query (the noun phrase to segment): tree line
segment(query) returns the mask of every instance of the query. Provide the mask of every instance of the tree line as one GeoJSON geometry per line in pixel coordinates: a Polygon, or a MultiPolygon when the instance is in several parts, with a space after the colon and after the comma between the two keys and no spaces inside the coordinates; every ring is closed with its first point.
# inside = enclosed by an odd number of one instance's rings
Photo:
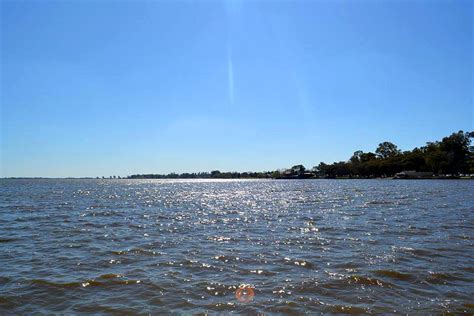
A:
{"type": "Polygon", "coordinates": [[[402,151],[394,144],[388,141],[380,143],[374,152],[365,152],[358,150],[346,161],[335,162],[329,165],[323,162],[309,170],[302,165],[296,165],[289,169],[260,172],[221,172],[217,170],[211,172],[189,173],[171,173],[166,175],[154,174],[138,174],[129,176],[130,179],[150,179],[209,178],[230,179],[261,178],[341,178],[345,177],[358,178],[391,177],[404,170],[413,170],[421,172],[430,172],[436,175],[447,175],[474,174],[474,147],[469,145],[474,137],[474,132],[466,132],[460,131],[434,142],[427,142],[425,146],[417,147],[410,151],[402,151]]]}
{"type": "Polygon", "coordinates": [[[132,175],[127,178],[131,179],[243,179],[266,178],[272,178],[272,172],[222,172],[218,170],[215,170],[210,172],[186,173],[154,174],[138,174],[132,175]]]}
{"type": "Polygon", "coordinates": [[[474,174],[474,159],[473,148],[470,146],[471,140],[474,136],[474,132],[467,132],[459,131],[441,139],[441,141],[429,142],[424,146],[415,148],[410,151],[402,151],[394,144],[390,142],[386,142],[380,143],[374,152],[365,152],[358,150],[346,161],[336,162],[332,164],[321,163],[313,169],[319,177],[342,177],[347,176],[370,177],[389,177],[406,170],[413,170],[421,172],[431,172],[435,175],[447,175],[474,174]]]}

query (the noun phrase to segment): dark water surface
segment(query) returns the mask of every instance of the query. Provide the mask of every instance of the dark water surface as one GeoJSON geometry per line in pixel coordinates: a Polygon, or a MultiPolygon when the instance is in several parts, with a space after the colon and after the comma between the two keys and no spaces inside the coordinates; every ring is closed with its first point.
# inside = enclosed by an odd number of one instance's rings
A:
{"type": "Polygon", "coordinates": [[[333,180],[271,181],[56,180],[0,180],[0,314],[38,313],[144,313],[159,314],[172,311],[183,314],[208,312],[321,313],[413,313],[474,312],[474,181],[333,180]],[[254,287],[255,296],[252,302],[242,303],[235,298],[235,291],[240,284],[249,284],[254,287]]]}

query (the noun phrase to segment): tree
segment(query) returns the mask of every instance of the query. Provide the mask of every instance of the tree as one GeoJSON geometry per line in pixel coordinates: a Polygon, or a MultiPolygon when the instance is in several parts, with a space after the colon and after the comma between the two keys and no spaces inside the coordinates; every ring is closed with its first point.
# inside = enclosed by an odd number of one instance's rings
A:
{"type": "Polygon", "coordinates": [[[211,176],[212,178],[216,178],[220,176],[221,172],[218,170],[213,170],[215,171],[211,171],[211,176]]]}
{"type": "Polygon", "coordinates": [[[292,172],[297,174],[299,175],[304,173],[306,169],[305,168],[303,165],[296,165],[291,168],[292,172]]]}
{"type": "Polygon", "coordinates": [[[407,151],[402,154],[402,158],[401,162],[403,171],[404,170],[428,171],[428,169],[426,165],[425,155],[422,149],[416,148],[411,151],[407,151]]]}
{"type": "Polygon", "coordinates": [[[316,175],[320,177],[324,177],[326,175],[327,171],[328,165],[322,162],[319,162],[321,163],[317,166],[313,167],[314,172],[315,170],[316,175]]]}
{"type": "Polygon", "coordinates": [[[379,158],[385,159],[394,157],[400,154],[401,152],[397,147],[396,145],[390,142],[383,142],[378,145],[378,147],[375,152],[379,158]]]}
{"type": "Polygon", "coordinates": [[[281,177],[281,174],[279,170],[276,170],[272,172],[271,176],[272,178],[277,179],[281,177]]]}
{"type": "Polygon", "coordinates": [[[436,174],[448,174],[467,173],[470,169],[470,157],[469,146],[471,142],[471,133],[460,131],[443,138],[441,142],[438,141],[434,142],[428,142],[426,146],[422,148],[427,167],[436,174]]]}
{"type": "Polygon", "coordinates": [[[442,170],[445,173],[450,173],[452,174],[460,172],[467,172],[467,160],[470,154],[469,150],[470,140],[471,133],[467,132],[460,131],[451,135],[443,138],[439,145],[439,150],[444,153],[445,159],[442,170]]]}
{"type": "Polygon", "coordinates": [[[361,162],[361,156],[364,154],[363,151],[359,150],[357,152],[356,150],[350,159],[351,162],[353,163],[357,163],[361,162]]]}
{"type": "Polygon", "coordinates": [[[362,153],[360,157],[360,162],[366,162],[376,159],[376,155],[373,153],[371,152],[367,152],[369,153],[362,153]]]}

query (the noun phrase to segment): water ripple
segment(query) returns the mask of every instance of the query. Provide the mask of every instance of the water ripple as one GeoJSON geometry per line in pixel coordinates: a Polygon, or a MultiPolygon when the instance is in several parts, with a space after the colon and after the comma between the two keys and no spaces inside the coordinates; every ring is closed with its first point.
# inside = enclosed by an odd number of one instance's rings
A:
{"type": "Polygon", "coordinates": [[[0,269],[0,314],[75,314],[79,313],[130,314],[204,314],[208,313],[277,314],[327,313],[332,314],[372,314],[411,313],[417,314],[473,313],[472,295],[474,251],[473,243],[474,215],[474,181],[309,180],[305,181],[228,180],[0,180],[0,262],[5,269],[0,269]],[[235,294],[240,285],[250,285],[254,291],[253,299],[245,303],[238,300],[235,294]]]}

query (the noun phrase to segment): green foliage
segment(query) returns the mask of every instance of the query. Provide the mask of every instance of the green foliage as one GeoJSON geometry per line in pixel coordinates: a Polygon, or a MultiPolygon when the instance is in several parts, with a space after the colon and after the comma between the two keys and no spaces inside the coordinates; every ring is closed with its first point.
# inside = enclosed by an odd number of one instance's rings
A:
{"type": "Polygon", "coordinates": [[[306,169],[303,165],[296,165],[291,168],[291,169],[293,173],[298,175],[305,174],[303,173],[307,170],[306,169]]]}
{"type": "Polygon", "coordinates": [[[466,132],[460,131],[444,138],[440,141],[430,142],[420,148],[415,148],[411,151],[401,152],[396,145],[390,142],[384,142],[379,144],[374,153],[370,152],[365,153],[360,150],[356,151],[347,162],[342,161],[331,164],[326,164],[322,162],[308,173],[303,165],[296,165],[289,169],[282,172],[278,171],[268,172],[223,172],[216,170],[210,172],[177,174],[173,173],[166,175],[155,174],[135,175],[127,177],[133,179],[138,178],[142,179],[157,178],[161,179],[172,178],[219,178],[223,179],[246,178],[305,178],[309,177],[334,178],[346,177],[357,178],[388,177],[402,171],[409,170],[428,172],[436,174],[474,174],[474,148],[470,146],[471,140],[474,136],[474,132],[466,132]]]}
{"type": "Polygon", "coordinates": [[[471,138],[474,138],[474,132],[466,132],[460,131],[443,138],[441,141],[429,142],[423,147],[414,149],[410,151],[401,152],[396,145],[390,142],[384,142],[380,144],[375,151],[375,154],[371,152],[365,153],[359,150],[354,153],[347,162],[337,162],[329,165],[321,162],[314,170],[317,177],[335,178],[336,177],[353,177],[360,178],[383,177],[393,176],[397,173],[406,170],[410,170],[432,172],[435,174],[450,174],[452,175],[474,173],[474,150],[470,151],[471,138]]]}
{"type": "Polygon", "coordinates": [[[400,150],[398,149],[396,145],[390,142],[384,142],[379,144],[378,148],[376,150],[377,157],[384,159],[391,158],[396,156],[400,154],[400,150]]]}
{"type": "Polygon", "coordinates": [[[361,158],[364,153],[362,152],[364,151],[359,150],[355,152],[354,152],[353,156],[350,158],[350,162],[354,163],[358,163],[361,162],[361,158]]]}
{"type": "Polygon", "coordinates": [[[280,171],[276,170],[277,171],[273,171],[271,175],[272,178],[280,178],[281,176],[281,175],[280,171]]]}

